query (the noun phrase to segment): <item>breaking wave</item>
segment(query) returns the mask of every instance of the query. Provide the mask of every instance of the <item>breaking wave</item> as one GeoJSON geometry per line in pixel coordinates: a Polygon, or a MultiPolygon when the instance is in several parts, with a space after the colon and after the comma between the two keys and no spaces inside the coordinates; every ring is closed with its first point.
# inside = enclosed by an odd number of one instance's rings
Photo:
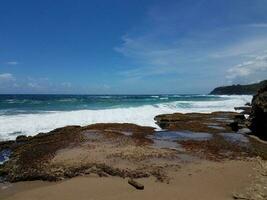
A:
{"type": "Polygon", "coordinates": [[[218,99],[194,101],[177,101],[131,107],[121,107],[102,109],[89,109],[83,110],[61,111],[54,111],[34,113],[21,113],[14,115],[0,115],[0,140],[13,139],[19,134],[32,135],[42,132],[48,132],[56,128],[71,125],[87,125],[97,123],[134,123],[139,125],[148,126],[159,128],[154,121],[154,117],[157,115],[178,112],[186,113],[193,112],[198,112],[207,113],[215,111],[234,111],[234,107],[238,106],[242,106],[246,103],[251,101],[252,96],[244,95],[225,96],[225,95],[218,99]]]}

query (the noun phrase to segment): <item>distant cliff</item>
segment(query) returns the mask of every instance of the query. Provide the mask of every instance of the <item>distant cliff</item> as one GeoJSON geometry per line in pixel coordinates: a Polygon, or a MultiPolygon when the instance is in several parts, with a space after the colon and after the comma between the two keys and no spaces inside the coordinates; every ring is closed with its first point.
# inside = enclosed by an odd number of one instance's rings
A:
{"type": "Polygon", "coordinates": [[[264,86],[267,85],[267,80],[265,80],[258,83],[251,84],[245,85],[239,85],[224,86],[215,88],[210,94],[215,95],[231,95],[238,94],[236,95],[245,94],[252,94],[250,95],[256,94],[259,89],[264,86]]]}

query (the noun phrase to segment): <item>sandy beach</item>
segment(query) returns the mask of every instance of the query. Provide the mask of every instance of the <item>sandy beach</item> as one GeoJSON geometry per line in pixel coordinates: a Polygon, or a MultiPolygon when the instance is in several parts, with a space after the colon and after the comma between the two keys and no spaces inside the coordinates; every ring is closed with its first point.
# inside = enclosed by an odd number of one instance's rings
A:
{"type": "Polygon", "coordinates": [[[138,179],[140,183],[144,184],[145,190],[137,190],[127,183],[127,179],[115,177],[100,177],[93,175],[89,175],[85,177],[79,177],[54,183],[40,182],[24,182],[12,184],[5,189],[2,189],[0,195],[1,199],[11,200],[34,200],[38,199],[43,200],[63,200],[79,199],[83,200],[92,199],[97,199],[101,200],[110,199],[175,199],[191,200],[189,199],[210,200],[216,199],[221,200],[232,199],[234,192],[243,192],[249,184],[252,184],[257,174],[255,161],[231,161],[217,162],[204,161],[196,163],[190,164],[185,164],[179,169],[175,171],[170,170],[169,172],[171,179],[168,184],[156,181],[154,177],[138,179]]]}

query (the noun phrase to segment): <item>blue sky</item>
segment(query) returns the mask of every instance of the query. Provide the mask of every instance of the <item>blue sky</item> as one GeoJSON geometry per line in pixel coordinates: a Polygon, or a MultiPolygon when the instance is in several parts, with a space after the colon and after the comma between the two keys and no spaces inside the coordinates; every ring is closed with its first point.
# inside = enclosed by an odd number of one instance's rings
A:
{"type": "Polygon", "coordinates": [[[0,93],[51,93],[116,94],[185,93],[207,93],[216,86],[237,83],[243,84],[259,81],[267,77],[267,0],[226,0],[222,1],[206,0],[178,0],[174,1],[162,0],[108,0],[104,1],[96,0],[45,0],[1,0],[0,5],[0,93]]]}

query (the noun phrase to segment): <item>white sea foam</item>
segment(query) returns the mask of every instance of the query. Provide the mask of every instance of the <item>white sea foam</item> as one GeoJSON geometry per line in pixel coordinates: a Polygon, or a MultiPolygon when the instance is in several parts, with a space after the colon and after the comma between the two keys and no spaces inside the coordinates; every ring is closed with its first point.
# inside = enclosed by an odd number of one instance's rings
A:
{"type": "Polygon", "coordinates": [[[119,108],[96,110],[63,111],[59,112],[50,112],[34,114],[0,115],[0,139],[13,139],[17,136],[11,133],[19,132],[26,135],[34,135],[40,132],[47,132],[59,127],[62,127],[68,125],[87,125],[95,123],[109,123],[113,122],[122,123],[134,123],[139,125],[150,126],[158,128],[154,121],[154,117],[157,115],[162,114],[178,112],[186,113],[191,112],[202,112],[225,111],[234,111],[234,106],[241,106],[248,102],[250,102],[252,97],[247,95],[243,95],[239,96],[223,96],[225,100],[195,101],[179,101],[168,103],[163,103],[155,105],[148,105],[137,107],[119,108]]]}

